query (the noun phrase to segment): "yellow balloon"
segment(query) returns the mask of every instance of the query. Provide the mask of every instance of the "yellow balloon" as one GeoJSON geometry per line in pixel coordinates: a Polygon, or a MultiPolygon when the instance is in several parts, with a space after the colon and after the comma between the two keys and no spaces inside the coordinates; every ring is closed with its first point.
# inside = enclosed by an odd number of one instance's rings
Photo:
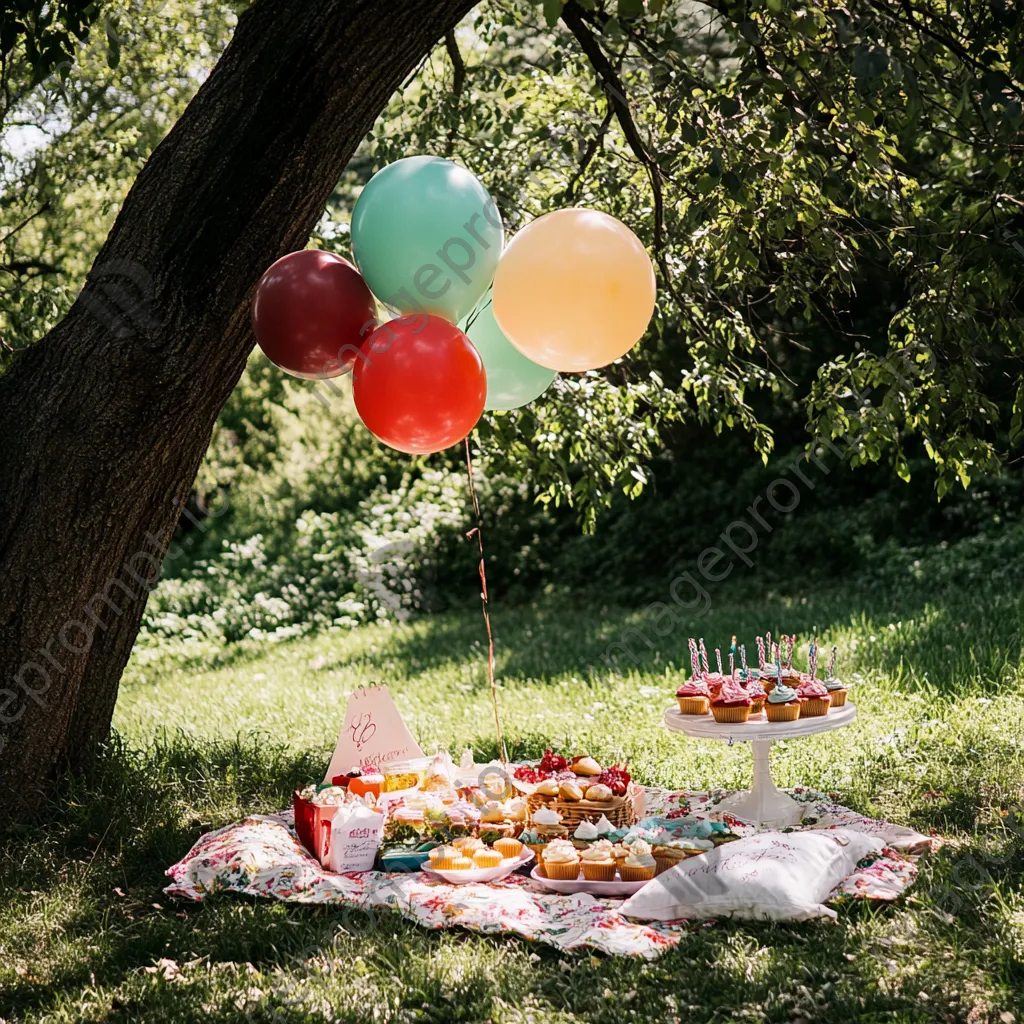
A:
{"type": "Polygon", "coordinates": [[[562,372],[579,372],[604,366],[628,352],[644,334],[654,310],[656,290],[654,269],[647,251],[634,233],[619,220],[598,210],[571,208],[545,214],[517,232],[502,255],[493,283],[493,312],[503,333],[525,356],[544,367],[562,372]]]}

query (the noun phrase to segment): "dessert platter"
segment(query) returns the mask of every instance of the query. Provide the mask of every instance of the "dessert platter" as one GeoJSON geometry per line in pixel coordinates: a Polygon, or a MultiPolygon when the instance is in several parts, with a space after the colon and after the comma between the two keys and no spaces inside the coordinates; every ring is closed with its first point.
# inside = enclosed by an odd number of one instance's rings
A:
{"type": "Polygon", "coordinates": [[[824,680],[817,679],[818,647],[813,641],[808,648],[808,672],[792,668],[794,637],[782,636],[782,645],[772,645],[770,632],[766,640],[758,636],[759,669],[747,667],[745,647],[739,646],[740,668],[736,668],[736,637],[732,639],[729,674],[722,674],[721,650],[715,649],[718,672],[710,672],[704,641],[690,640],[692,675],[676,691],[678,707],[669,708],[663,716],[666,727],[696,738],[718,739],[728,743],[750,742],[753,759],[753,782],[750,790],[733,794],[720,806],[736,817],[764,829],[795,825],[802,816],[802,805],[775,786],[770,773],[770,750],[773,741],[815,735],[848,725],[856,718],[857,708],[847,700],[849,688],[835,677],[836,649],[834,644],[824,680]]]}
{"type": "MultiPolygon", "coordinates": [[[[566,757],[550,749],[537,762],[478,764],[468,749],[456,764],[447,752],[361,765],[293,794],[294,825],[299,840],[326,870],[342,873],[375,869],[389,873],[423,872],[428,878],[454,884],[498,882],[515,872],[528,872],[536,884],[553,891],[627,895],[686,858],[698,857],[735,836],[723,821],[648,817],[644,789],[634,783],[626,765],[603,765],[586,752],[566,757]]],[[[703,639],[690,642],[692,673],[676,690],[676,706],[664,713],[666,727],[691,736],[752,743],[754,769],[752,789],[723,799],[720,810],[742,822],[762,827],[797,824],[803,807],[773,785],[770,773],[770,747],[773,740],[809,735],[844,726],[854,719],[857,709],[846,701],[848,690],[835,676],[835,647],[824,680],[817,679],[817,644],[810,643],[807,673],[793,668],[793,638],[784,636],[780,646],[758,637],[759,668],[748,668],[745,648],[733,643],[726,675],[720,650],[715,651],[717,671],[711,671],[703,639]]]]}
{"type": "Polygon", "coordinates": [[[529,877],[543,890],[622,897],[634,893],[652,878],[688,857],[698,856],[736,837],[723,822],[643,818],[644,796],[624,766],[603,766],[586,753],[567,758],[548,749],[539,761],[517,765],[475,764],[468,750],[457,767],[447,753],[380,766],[367,764],[318,786],[308,786],[292,795],[297,838],[325,869],[341,873],[376,869],[390,873],[422,872],[427,878],[455,885],[498,882],[516,872],[533,870],[529,877]]]}

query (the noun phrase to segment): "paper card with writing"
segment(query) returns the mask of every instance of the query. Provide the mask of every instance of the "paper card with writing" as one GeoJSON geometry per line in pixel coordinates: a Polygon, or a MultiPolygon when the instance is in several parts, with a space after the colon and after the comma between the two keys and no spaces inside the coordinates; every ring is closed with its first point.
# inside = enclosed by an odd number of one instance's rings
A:
{"type": "Polygon", "coordinates": [[[370,762],[380,765],[386,762],[425,756],[411,734],[386,686],[375,686],[354,691],[348,701],[344,722],[324,780],[329,783],[333,777],[347,773],[355,766],[370,762]]]}

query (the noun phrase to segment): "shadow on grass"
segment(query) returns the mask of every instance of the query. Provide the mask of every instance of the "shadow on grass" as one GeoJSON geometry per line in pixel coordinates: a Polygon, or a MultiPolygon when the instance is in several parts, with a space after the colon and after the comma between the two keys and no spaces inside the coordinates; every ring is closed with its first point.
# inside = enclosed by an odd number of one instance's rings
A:
{"type": "Polygon", "coordinates": [[[677,948],[655,962],[560,952],[507,937],[488,937],[457,931],[431,934],[387,911],[370,916],[341,907],[283,904],[224,893],[201,904],[170,901],[163,893],[165,867],[181,858],[202,832],[248,813],[272,811],[286,805],[292,787],[318,773],[320,758],[296,755],[257,736],[207,744],[173,733],[141,753],[116,741],[85,777],[68,781],[32,823],[6,836],[0,849],[0,927],[5,953],[0,969],[5,1014],[17,1019],[44,1016],[70,1020],[250,1021],[373,1020],[481,1021],[524,1018],[618,1022],[635,1014],[638,1020],[907,1021],[998,1019],[997,1010],[1015,1010],[1024,977],[1007,925],[993,905],[993,892],[1017,900],[1024,880],[1024,855],[993,855],[989,837],[976,834],[976,845],[941,853],[918,888],[897,905],[846,904],[837,925],[726,923],[690,927],[677,948]],[[957,860],[972,849],[989,874],[983,885],[959,877],[957,860]],[[953,889],[960,903],[951,911],[936,900],[953,889]],[[175,965],[146,973],[164,957],[175,965]]]}
{"type": "MultiPolygon", "coordinates": [[[[1024,643],[1024,599],[1015,593],[908,592],[894,602],[873,591],[817,591],[806,597],[788,598],[769,591],[736,591],[732,588],[729,601],[713,602],[707,614],[699,618],[673,605],[667,590],[664,601],[635,610],[587,607],[568,600],[549,599],[539,606],[491,609],[496,645],[496,672],[500,678],[547,681],[567,675],[585,679],[654,671],[690,673],[689,636],[705,638],[712,664],[718,646],[726,669],[731,636],[746,646],[751,663],[756,663],[756,637],[770,630],[777,639],[784,631],[799,637],[793,664],[806,671],[807,642],[817,636],[826,651],[833,640],[840,646],[839,675],[873,671],[887,676],[896,690],[981,695],[998,691],[1010,681],[1016,686],[1024,643]],[[869,638],[851,643],[858,632],[869,638]]],[[[464,612],[422,618],[412,627],[397,631],[387,646],[386,658],[408,664],[416,672],[442,670],[465,662],[474,650],[479,656],[480,670],[471,684],[477,691],[486,686],[486,637],[481,617],[464,612]]],[[[326,666],[335,668],[357,662],[374,667],[385,655],[362,652],[351,656],[340,654],[326,666]]]]}

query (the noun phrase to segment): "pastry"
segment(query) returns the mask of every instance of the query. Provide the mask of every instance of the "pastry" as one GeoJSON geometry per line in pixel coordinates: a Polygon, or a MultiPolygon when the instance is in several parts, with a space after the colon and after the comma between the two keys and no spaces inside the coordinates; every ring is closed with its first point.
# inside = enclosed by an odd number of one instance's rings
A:
{"type": "Polygon", "coordinates": [[[568,829],[561,824],[562,818],[557,812],[549,808],[541,807],[533,813],[533,826],[531,831],[536,834],[541,842],[545,844],[555,839],[568,839],[568,829]]]}
{"type": "Polygon", "coordinates": [[[558,797],[560,783],[554,778],[550,779],[545,779],[538,782],[534,790],[535,794],[545,797],[558,797]]]}
{"type": "Polygon", "coordinates": [[[628,855],[619,861],[618,866],[620,876],[623,881],[646,881],[654,877],[657,865],[649,844],[641,839],[637,839],[630,845],[628,855]]]}
{"type": "Polygon", "coordinates": [[[466,870],[471,870],[474,866],[474,861],[468,857],[462,856],[458,856],[452,860],[450,864],[442,870],[453,870],[457,871],[466,870]]]}
{"type": "Polygon", "coordinates": [[[587,789],[585,795],[586,800],[601,803],[611,801],[613,797],[612,789],[604,784],[599,783],[590,786],[587,789]]]}
{"type": "Polygon", "coordinates": [[[835,708],[845,706],[847,698],[848,690],[846,686],[839,680],[835,678],[829,678],[824,684],[831,699],[830,707],[835,708]]]}
{"type": "Polygon", "coordinates": [[[614,831],[615,831],[615,828],[603,813],[595,824],[599,836],[605,836],[614,831]]]}
{"type": "Polygon", "coordinates": [[[768,695],[759,681],[748,685],[747,692],[751,697],[753,702],[751,706],[751,715],[755,715],[761,713],[765,705],[768,695]]]}
{"type": "Polygon", "coordinates": [[[782,682],[794,687],[798,687],[803,678],[800,671],[791,667],[782,667],[780,673],[782,682]]]}
{"type": "Polygon", "coordinates": [[[676,846],[655,845],[651,848],[656,866],[655,875],[659,875],[691,856],[698,851],[688,851],[676,846]]]}
{"type": "Polygon", "coordinates": [[[796,690],[784,683],[776,685],[768,696],[765,705],[765,714],[768,721],[773,722],[791,722],[799,718],[801,707],[796,690]]]}
{"type": "Polygon", "coordinates": [[[808,677],[802,681],[797,689],[797,694],[800,704],[800,718],[826,716],[831,703],[830,695],[824,684],[812,678],[808,677]]]}
{"type": "Polygon", "coordinates": [[[710,705],[710,690],[707,683],[704,679],[693,679],[684,683],[677,689],[676,694],[681,714],[707,715],[710,705]]]}
{"type": "Polygon", "coordinates": [[[459,859],[464,859],[462,851],[454,846],[444,845],[430,850],[428,855],[431,868],[442,870],[450,869],[455,861],[459,859]]]}
{"type": "Polygon", "coordinates": [[[575,846],[580,849],[586,849],[597,841],[599,837],[599,833],[596,825],[585,820],[580,822],[573,834],[572,838],[575,846]]]}
{"type": "Polygon", "coordinates": [[[704,673],[703,679],[707,686],[712,697],[716,695],[726,681],[726,677],[715,671],[714,673],[704,673]]]}
{"type": "Polygon", "coordinates": [[[473,863],[476,868],[492,868],[500,866],[503,856],[497,849],[483,847],[473,852],[473,863]]]}
{"type": "Polygon", "coordinates": [[[578,878],[580,867],[580,855],[571,842],[555,839],[548,844],[542,853],[542,861],[547,877],[554,879],[567,880],[574,880],[578,878]]]}
{"type": "Polygon", "coordinates": [[[718,693],[711,700],[711,710],[716,722],[723,723],[745,723],[749,717],[753,700],[743,687],[737,682],[726,680],[718,693]]]}
{"type": "Polygon", "coordinates": [[[573,782],[564,782],[559,785],[558,795],[560,799],[567,802],[577,802],[583,799],[583,794],[580,786],[573,782]]]}
{"type": "Polygon", "coordinates": [[[500,853],[503,859],[519,858],[524,845],[519,841],[513,838],[503,838],[496,841],[493,845],[494,849],[500,853]]]}
{"type": "Polygon", "coordinates": [[[596,844],[580,853],[580,865],[585,879],[592,881],[602,881],[609,882],[614,880],[617,867],[616,862],[610,852],[610,843],[608,847],[596,844]]]}
{"type": "Polygon", "coordinates": [[[599,776],[603,770],[595,759],[587,755],[583,755],[577,759],[574,759],[570,767],[572,771],[581,776],[599,776]]]}
{"type": "Polygon", "coordinates": [[[507,816],[505,811],[501,804],[496,801],[488,801],[481,810],[481,821],[490,823],[497,822],[504,822],[507,816]]]}
{"type": "Polygon", "coordinates": [[[505,805],[505,810],[507,819],[514,822],[525,821],[527,816],[528,808],[526,800],[517,797],[507,801],[505,805]]]}

